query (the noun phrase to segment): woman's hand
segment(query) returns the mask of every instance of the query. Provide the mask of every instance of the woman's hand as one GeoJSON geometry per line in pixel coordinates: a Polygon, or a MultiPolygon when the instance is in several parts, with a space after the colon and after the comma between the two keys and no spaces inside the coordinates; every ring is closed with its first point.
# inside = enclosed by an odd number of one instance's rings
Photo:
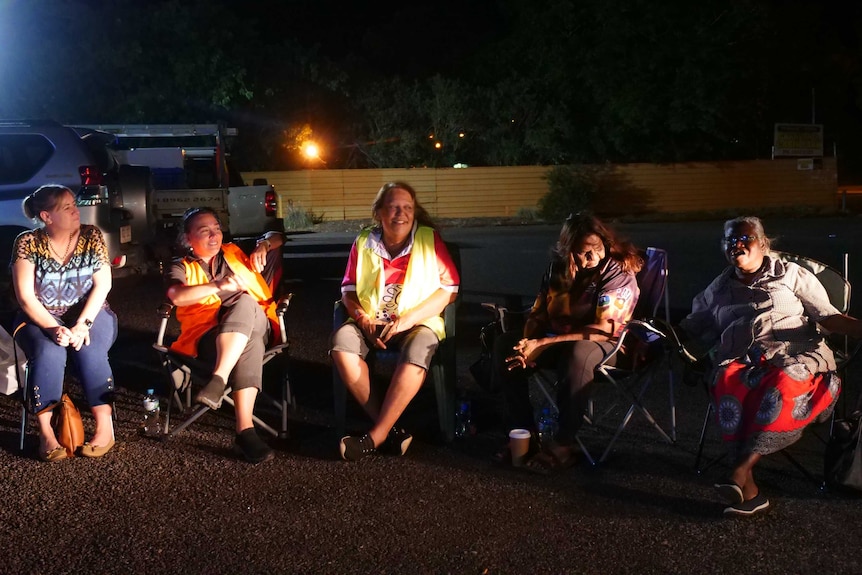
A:
{"type": "Polygon", "coordinates": [[[523,338],[513,348],[514,353],[506,358],[507,365],[507,369],[511,370],[518,367],[522,368],[533,367],[542,350],[538,340],[523,338]]]}
{"type": "Polygon", "coordinates": [[[234,292],[243,291],[245,290],[245,286],[241,279],[234,275],[230,275],[218,280],[214,282],[219,291],[234,292]]]}
{"type": "Polygon", "coordinates": [[[417,323],[408,312],[402,316],[398,316],[392,315],[386,331],[381,339],[382,343],[388,342],[391,338],[400,333],[408,331],[414,327],[417,323]]]}
{"type": "Polygon", "coordinates": [[[262,273],[265,267],[267,259],[268,247],[271,244],[267,241],[262,241],[257,243],[256,247],[251,253],[249,258],[252,268],[255,272],[262,273]]]}
{"type": "Polygon", "coordinates": [[[381,347],[385,349],[376,334],[376,322],[366,313],[363,310],[359,309],[354,316],[354,320],[365,336],[367,340],[373,342],[376,347],[381,347]]]}
{"type": "Polygon", "coordinates": [[[62,325],[58,325],[47,330],[56,344],[62,347],[68,347],[70,344],[72,333],[69,329],[62,325]]]}
{"type": "Polygon", "coordinates": [[[76,351],[80,350],[82,346],[89,345],[90,341],[89,334],[89,328],[82,324],[76,324],[70,329],[69,345],[73,347],[76,351]]]}

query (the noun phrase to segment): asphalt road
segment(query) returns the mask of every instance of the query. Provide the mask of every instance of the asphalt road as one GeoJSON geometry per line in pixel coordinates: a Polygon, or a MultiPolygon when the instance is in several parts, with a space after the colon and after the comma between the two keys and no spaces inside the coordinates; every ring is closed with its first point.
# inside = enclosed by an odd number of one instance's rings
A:
{"type": "MultiPolygon", "coordinates": [[[[157,324],[155,310],[162,296],[159,277],[118,278],[109,299],[121,318],[121,334],[111,353],[117,382],[117,448],[100,460],[75,459],[47,465],[33,458],[34,431],[23,456],[17,452],[18,405],[12,397],[0,397],[0,520],[3,548],[2,573],[764,573],[859,573],[862,500],[821,492],[780,457],[769,457],[758,472],[761,485],[773,505],[768,514],[748,520],[727,520],[710,484],[728,472],[722,461],[701,475],[692,470],[706,400],[701,388],[677,388],[678,441],[668,446],[636,415],[604,466],[593,468],[583,463],[550,478],[491,463],[489,457],[502,443],[501,398],[477,388],[467,368],[476,357],[478,328],[489,319],[478,302],[535,289],[556,226],[452,230],[445,236],[461,245],[466,297],[459,317],[459,388],[473,403],[476,434],[448,445],[438,441],[433,393],[425,388],[401,421],[417,436],[405,458],[378,456],[353,465],[339,460],[332,419],[330,368],[325,354],[333,301],[338,296],[339,256],[351,234],[294,236],[288,244],[296,255],[316,251],[331,257],[290,257],[289,287],[296,295],[288,315],[292,342],[290,373],[298,402],[288,440],[272,440],[276,459],[254,467],[231,455],[232,421],[227,410],[206,416],[187,431],[163,443],[139,436],[142,390],[165,382],[151,347],[157,324]]],[[[671,296],[676,310],[687,307],[695,283],[709,281],[722,266],[716,244],[721,222],[690,224],[640,224],[623,229],[642,245],[666,246],[671,256],[671,296]]],[[[858,219],[788,221],[767,230],[785,236],[784,249],[811,248],[821,260],[854,244],[858,219]]],[[[822,445],[809,433],[794,452],[815,473],[822,465],[822,445]]],[[[668,420],[665,384],[654,387],[648,404],[664,425],[668,420]]],[[[583,436],[589,448],[600,449],[607,441],[612,420],[583,436]]],[[[351,428],[362,430],[367,424],[355,404],[349,410],[351,428]]],[[[722,452],[715,435],[710,435],[705,448],[713,456],[722,452]]],[[[70,389],[84,412],[85,425],[92,423],[78,389],[70,389]]],[[[609,407],[613,397],[603,392],[596,401],[609,407]]],[[[858,391],[858,374],[851,374],[851,388],[858,391]]]]}

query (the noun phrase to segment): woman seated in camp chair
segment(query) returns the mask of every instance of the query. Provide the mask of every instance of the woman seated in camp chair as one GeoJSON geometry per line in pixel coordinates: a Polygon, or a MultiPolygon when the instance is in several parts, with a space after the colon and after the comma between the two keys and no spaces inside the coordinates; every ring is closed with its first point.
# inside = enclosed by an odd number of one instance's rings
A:
{"type": "MultiPolygon", "coordinates": [[[[506,398],[508,428],[536,429],[528,387],[530,371],[534,368],[555,368],[562,383],[558,391],[559,423],[558,433],[550,445],[545,445],[526,462],[527,469],[545,473],[570,466],[577,458],[575,438],[580,428],[591,391],[595,367],[614,346],[625,323],[632,317],[639,295],[636,277],[644,262],[631,242],[620,240],[611,228],[589,213],[570,215],[563,225],[554,251],[551,265],[542,280],[540,291],[526,320],[523,333],[505,333],[495,341],[495,362],[506,398]]],[[[494,457],[500,461],[508,457],[508,450],[503,450],[494,457]]]]}
{"type": "Polygon", "coordinates": [[[80,449],[80,455],[93,458],[105,455],[114,445],[111,398],[115,383],[107,354],[117,336],[117,319],[106,300],[113,283],[107,247],[99,228],[82,224],[73,192],[64,186],[44,185],[26,197],[22,207],[26,216],[39,223],[39,228],[21,233],[16,239],[12,254],[12,281],[20,310],[15,320],[17,341],[27,357],[29,365],[28,404],[36,412],[39,429],[39,458],[45,461],[58,461],[67,458],[67,452],[59,443],[51,424],[52,410],[61,399],[66,365],[70,352],[95,421],[95,435],[80,449]]]}
{"type": "Polygon", "coordinates": [[[709,386],[724,441],[733,458],[734,466],[732,474],[714,486],[729,506],[724,510],[725,515],[747,516],[766,510],[770,503],[755,483],[752,470],[762,456],[784,449],[798,440],[806,426],[829,417],[840,391],[835,360],[818,327],[841,334],[862,338],[862,321],[842,314],[832,305],[822,284],[812,273],[796,264],[782,261],[770,254],[770,242],[758,217],[741,217],[725,222],[721,245],[729,266],[693,301],[692,312],[679,325],[692,339],[689,345],[710,350],[716,367],[709,386]]]}
{"type": "Polygon", "coordinates": [[[272,450],[256,433],[252,420],[254,404],[262,385],[262,369],[264,352],[270,339],[278,333],[272,289],[280,281],[283,237],[279,232],[267,232],[248,257],[237,245],[223,242],[223,234],[217,214],[210,208],[192,208],[184,215],[182,233],[178,239],[187,252],[185,256],[174,260],[167,272],[167,297],[177,308],[176,315],[182,332],[170,348],[174,351],[213,362],[214,368],[211,379],[195,396],[195,402],[215,409],[219,409],[228,381],[231,385],[236,415],[235,450],[252,464],[272,458],[272,450]]]}
{"type": "Polygon", "coordinates": [[[372,205],[374,225],[362,231],[352,246],[342,284],[342,301],[351,319],[335,330],[332,339],[331,358],[347,388],[373,421],[371,429],[361,436],[346,436],[340,440],[340,453],[345,460],[358,461],[384,445],[403,456],[412,441],[412,435],[394,425],[421,387],[440,340],[445,336],[442,314],[445,307],[457,297],[459,274],[441,237],[434,227],[430,217],[417,200],[415,190],[404,182],[390,182],[381,187],[372,205]],[[371,348],[400,350],[400,355],[390,384],[382,398],[373,388],[366,358],[371,348]]]}

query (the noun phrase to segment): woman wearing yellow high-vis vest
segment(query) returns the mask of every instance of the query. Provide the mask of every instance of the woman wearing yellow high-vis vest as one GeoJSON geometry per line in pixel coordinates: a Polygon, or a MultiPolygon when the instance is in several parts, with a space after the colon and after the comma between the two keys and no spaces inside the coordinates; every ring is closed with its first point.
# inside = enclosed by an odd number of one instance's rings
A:
{"type": "Polygon", "coordinates": [[[223,236],[217,213],[208,208],[196,208],[187,211],[183,219],[183,230],[180,241],[189,251],[184,257],[175,259],[167,271],[167,297],[176,307],[182,333],[170,348],[176,352],[210,361],[214,364],[212,379],[195,395],[195,401],[215,409],[220,407],[227,382],[231,383],[236,415],[235,450],[252,464],[272,458],[272,450],[256,433],[252,420],[254,404],[262,383],[263,355],[271,336],[277,337],[279,333],[272,288],[280,280],[282,233],[267,232],[248,257],[237,245],[222,242],[223,236]]]}
{"type": "Polygon", "coordinates": [[[351,318],[332,335],[332,360],[347,388],[374,422],[372,428],[363,436],[345,436],[340,443],[341,456],[346,460],[357,461],[385,445],[403,456],[413,438],[409,433],[395,426],[400,416],[421,387],[439,342],[444,337],[443,308],[456,298],[460,280],[456,267],[430,217],[418,202],[414,188],[402,182],[386,183],[378,192],[372,207],[373,226],[362,231],[353,244],[342,284],[342,300],[351,318]],[[390,384],[382,397],[372,389],[369,369],[365,359],[372,347],[381,349],[396,348],[401,353],[390,384]]]}

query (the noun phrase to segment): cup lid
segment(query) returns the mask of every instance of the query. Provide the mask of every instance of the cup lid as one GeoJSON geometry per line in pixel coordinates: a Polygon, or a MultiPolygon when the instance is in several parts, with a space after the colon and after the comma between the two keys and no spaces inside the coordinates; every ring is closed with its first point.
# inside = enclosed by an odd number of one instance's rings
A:
{"type": "Polygon", "coordinates": [[[529,439],[531,436],[531,432],[526,429],[514,429],[509,432],[509,437],[515,439],[529,439]]]}

